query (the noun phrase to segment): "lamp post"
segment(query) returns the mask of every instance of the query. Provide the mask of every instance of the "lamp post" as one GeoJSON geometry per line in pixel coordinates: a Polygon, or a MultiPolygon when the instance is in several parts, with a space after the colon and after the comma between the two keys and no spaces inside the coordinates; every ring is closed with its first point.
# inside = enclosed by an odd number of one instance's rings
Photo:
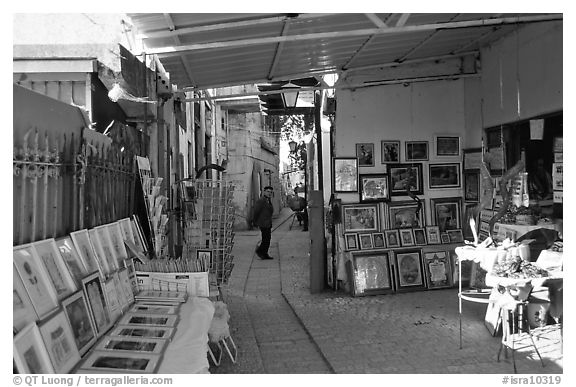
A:
{"type": "Polygon", "coordinates": [[[299,94],[300,87],[294,84],[290,81],[287,83],[280,87],[283,91],[281,94],[284,106],[288,109],[292,109],[296,107],[299,94]]]}

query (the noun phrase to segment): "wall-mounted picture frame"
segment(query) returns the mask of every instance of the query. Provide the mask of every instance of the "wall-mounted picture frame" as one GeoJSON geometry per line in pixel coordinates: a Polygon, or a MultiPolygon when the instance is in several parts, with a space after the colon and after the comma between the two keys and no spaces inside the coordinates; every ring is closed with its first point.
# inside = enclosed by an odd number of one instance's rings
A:
{"type": "Polygon", "coordinates": [[[465,201],[479,202],[480,192],[480,173],[475,171],[465,171],[463,175],[464,183],[464,197],[465,201]]]}
{"type": "Polygon", "coordinates": [[[121,325],[131,325],[146,326],[175,327],[177,323],[178,319],[178,315],[173,315],[142,313],[126,312],[122,317],[118,324],[121,325]]]}
{"type": "Polygon", "coordinates": [[[69,323],[71,328],[75,343],[80,355],[82,355],[89,350],[96,340],[97,336],[96,329],[84,294],[81,289],[64,300],[62,302],[62,308],[69,323]]]}
{"type": "Polygon", "coordinates": [[[86,358],[77,372],[82,373],[85,371],[96,371],[104,373],[130,373],[149,374],[155,372],[160,362],[161,356],[156,354],[151,354],[139,352],[101,351],[92,351],[86,358]]]}
{"type": "Polygon", "coordinates": [[[381,249],[386,248],[386,240],[383,232],[379,232],[377,233],[373,233],[372,235],[374,247],[376,249],[381,249]]]}
{"type": "Polygon", "coordinates": [[[40,333],[54,369],[55,373],[60,374],[64,374],[69,373],[80,360],[80,355],[76,346],[74,337],[70,326],[63,310],[60,310],[57,314],[53,315],[47,320],[43,321],[39,326],[40,333]]]}
{"type": "Polygon", "coordinates": [[[379,231],[379,213],[377,204],[344,204],[342,207],[343,214],[342,216],[344,233],[355,232],[360,232],[379,231]]]}
{"type": "Polygon", "coordinates": [[[358,234],[356,233],[345,233],[344,235],[345,243],[345,247],[347,251],[357,250],[360,248],[358,238],[358,234]]]}
{"type": "Polygon", "coordinates": [[[460,136],[435,136],[435,142],[436,156],[460,156],[460,136]]]}
{"type": "Polygon", "coordinates": [[[450,243],[460,243],[464,242],[463,234],[461,229],[456,229],[454,230],[447,230],[447,233],[449,237],[450,243]]]}
{"type": "Polygon", "coordinates": [[[58,307],[58,301],[57,294],[45,268],[39,259],[34,255],[31,243],[13,247],[13,262],[38,317],[41,319],[47,316],[50,312],[58,307]]]}
{"type": "Polygon", "coordinates": [[[33,321],[15,335],[13,341],[13,354],[14,362],[20,374],[54,374],[54,369],[51,363],[49,355],[44,344],[38,326],[33,321]]]}
{"type": "Polygon", "coordinates": [[[425,209],[424,201],[421,201],[421,205],[420,209],[417,202],[411,201],[400,201],[396,202],[389,202],[388,205],[389,222],[390,228],[415,228],[424,227],[425,225],[424,219],[425,209]]]}
{"type": "Polygon", "coordinates": [[[119,336],[106,336],[96,345],[95,350],[100,351],[131,352],[157,354],[162,354],[167,346],[168,341],[164,339],[150,338],[119,336]]]}
{"type": "Polygon", "coordinates": [[[440,231],[438,227],[439,226],[426,226],[426,236],[428,244],[441,244],[440,231]]]}
{"type": "Polygon", "coordinates": [[[381,164],[392,163],[400,163],[400,141],[394,140],[382,140],[381,143],[381,164]]]}
{"type": "Polygon", "coordinates": [[[353,269],[353,296],[362,296],[391,293],[394,291],[389,252],[382,250],[381,251],[361,252],[356,252],[352,253],[353,269]]]}
{"type": "Polygon", "coordinates": [[[76,283],[64,261],[54,239],[52,238],[43,240],[32,243],[32,250],[33,256],[36,255],[45,269],[56,292],[59,301],[76,291],[77,289],[76,283]]]}
{"type": "Polygon", "coordinates": [[[82,278],[89,274],[82,261],[69,235],[55,240],[56,245],[59,250],[62,257],[69,271],[78,286],[80,284],[82,278]]]}
{"type": "Polygon", "coordinates": [[[374,248],[373,243],[372,234],[358,234],[359,238],[360,248],[362,250],[369,250],[374,248]]]}
{"type": "Polygon", "coordinates": [[[405,162],[422,161],[427,161],[429,158],[428,141],[405,141],[405,162]]]}
{"type": "Polygon", "coordinates": [[[429,164],[429,188],[432,189],[459,188],[461,186],[460,177],[460,163],[444,163],[440,164],[429,164]]]}
{"type": "Polygon", "coordinates": [[[370,166],[374,166],[374,143],[356,143],[356,156],[358,160],[358,166],[363,167],[370,166]]]}
{"type": "Polygon", "coordinates": [[[482,160],[482,147],[478,148],[471,148],[463,149],[463,171],[479,171],[481,166],[482,160]]]}
{"type": "Polygon", "coordinates": [[[462,197],[450,197],[448,198],[434,198],[430,199],[431,203],[431,207],[432,223],[438,226],[441,233],[450,230],[461,229],[461,220],[462,216],[461,212],[462,204],[462,197]]]}
{"type": "Polygon", "coordinates": [[[84,266],[89,273],[93,273],[97,271],[103,271],[100,267],[94,251],[94,248],[90,239],[89,232],[85,229],[80,230],[69,233],[73,242],[77,252],[84,265],[84,266]]]}
{"type": "Polygon", "coordinates": [[[442,244],[449,244],[450,242],[450,238],[447,232],[444,232],[440,234],[440,236],[442,244]]]}
{"type": "Polygon", "coordinates": [[[152,326],[128,325],[117,325],[112,328],[108,336],[129,337],[158,338],[165,339],[171,339],[175,332],[175,328],[168,327],[152,326]]]}
{"type": "Polygon", "coordinates": [[[449,288],[453,286],[452,277],[452,266],[449,255],[446,251],[438,251],[434,252],[427,252],[423,254],[426,279],[428,289],[432,289],[449,288]]]}
{"type": "Polygon", "coordinates": [[[361,203],[368,202],[388,201],[390,197],[388,186],[389,180],[387,174],[360,174],[359,177],[360,182],[359,185],[360,188],[359,193],[361,203]]]}
{"type": "Polygon", "coordinates": [[[28,294],[20,277],[17,272],[15,265],[13,263],[13,329],[17,331],[21,330],[28,324],[37,320],[38,318],[28,294]]]}
{"type": "Polygon", "coordinates": [[[388,167],[390,181],[389,186],[390,196],[403,196],[408,195],[407,190],[408,186],[412,194],[419,195],[423,194],[423,190],[422,163],[405,163],[403,164],[389,164],[388,167]]]}
{"type": "Polygon", "coordinates": [[[415,228],[413,229],[414,237],[414,244],[417,245],[427,245],[426,232],[424,228],[415,228]]]}
{"type": "Polygon", "coordinates": [[[413,230],[409,228],[405,228],[403,229],[399,229],[400,236],[401,246],[404,247],[414,246],[415,244],[413,230]]]}
{"type": "Polygon", "coordinates": [[[113,323],[109,314],[106,303],[105,292],[98,273],[94,273],[86,277],[82,281],[82,285],[86,300],[95,325],[98,337],[102,336],[110,327],[113,323]]]}
{"type": "Polygon", "coordinates": [[[333,193],[349,193],[358,192],[358,159],[349,157],[334,157],[332,160],[333,193]]]}
{"type": "Polygon", "coordinates": [[[394,252],[394,264],[396,272],[396,289],[400,292],[426,289],[423,264],[422,261],[422,254],[420,249],[409,249],[394,252]]]}
{"type": "Polygon", "coordinates": [[[386,237],[386,243],[389,248],[396,248],[401,246],[400,242],[400,238],[399,231],[396,229],[392,230],[384,230],[384,233],[386,237]]]}

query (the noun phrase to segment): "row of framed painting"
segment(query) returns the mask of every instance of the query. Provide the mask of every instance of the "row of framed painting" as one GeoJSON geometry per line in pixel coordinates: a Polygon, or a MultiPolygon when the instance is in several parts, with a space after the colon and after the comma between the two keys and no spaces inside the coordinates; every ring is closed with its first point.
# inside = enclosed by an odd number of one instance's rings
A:
{"type": "Polygon", "coordinates": [[[356,251],[351,253],[351,259],[347,263],[351,281],[351,291],[353,296],[360,296],[432,289],[449,288],[454,286],[453,272],[456,258],[452,257],[449,251],[442,250],[430,252],[424,252],[420,249],[405,249],[403,250],[390,250],[356,251]]]}
{"type": "Polygon", "coordinates": [[[344,233],[345,250],[349,251],[362,250],[369,250],[387,248],[395,248],[417,246],[422,246],[432,244],[447,244],[464,242],[463,234],[461,229],[449,230],[443,233],[440,233],[438,226],[427,226],[424,228],[406,228],[387,230],[382,232],[368,233],[344,233]]]}

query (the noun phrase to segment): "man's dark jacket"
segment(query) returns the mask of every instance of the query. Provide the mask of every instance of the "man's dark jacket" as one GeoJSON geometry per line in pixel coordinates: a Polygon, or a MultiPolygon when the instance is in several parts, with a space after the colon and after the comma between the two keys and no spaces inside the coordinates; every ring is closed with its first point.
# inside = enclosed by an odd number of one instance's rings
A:
{"type": "Polygon", "coordinates": [[[262,197],[257,200],[254,207],[252,220],[255,225],[259,227],[266,228],[272,228],[272,223],[273,207],[270,201],[266,197],[262,197]]]}

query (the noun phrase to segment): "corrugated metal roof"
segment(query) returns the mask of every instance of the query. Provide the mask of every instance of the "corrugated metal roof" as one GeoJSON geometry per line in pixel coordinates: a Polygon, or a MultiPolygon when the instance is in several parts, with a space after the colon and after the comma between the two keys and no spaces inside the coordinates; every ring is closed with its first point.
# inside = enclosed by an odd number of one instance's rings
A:
{"type": "Polygon", "coordinates": [[[390,13],[368,14],[174,14],[127,14],[143,39],[149,53],[157,54],[174,84],[180,89],[189,87],[206,88],[302,78],[322,73],[352,71],[364,68],[448,55],[458,55],[473,52],[509,33],[522,24],[562,19],[562,14],[480,14],[434,13],[406,14],[390,13]]]}

